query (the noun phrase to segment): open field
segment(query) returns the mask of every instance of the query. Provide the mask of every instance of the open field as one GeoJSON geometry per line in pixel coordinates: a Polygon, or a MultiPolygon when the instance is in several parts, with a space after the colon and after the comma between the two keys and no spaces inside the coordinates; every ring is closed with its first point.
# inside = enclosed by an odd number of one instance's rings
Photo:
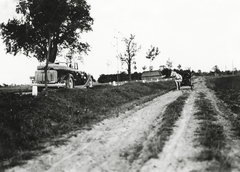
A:
{"type": "Polygon", "coordinates": [[[0,145],[5,147],[5,161],[2,165],[6,172],[23,171],[51,172],[66,171],[101,171],[134,172],[165,171],[169,172],[176,171],[193,171],[197,172],[204,171],[240,171],[240,141],[239,114],[236,108],[238,101],[233,98],[238,92],[238,86],[239,78],[235,77],[209,78],[199,77],[194,79],[194,90],[184,87],[181,91],[173,90],[175,87],[173,81],[153,83],[130,83],[119,87],[103,86],[98,86],[93,89],[53,90],[48,98],[41,95],[34,97],[29,95],[3,94],[1,95],[14,95],[9,102],[4,101],[0,103],[5,109],[6,114],[4,118],[9,130],[2,128],[3,134],[1,139],[8,138],[9,145],[0,145]],[[18,137],[14,137],[14,130],[18,137]],[[7,158],[8,153],[13,156],[7,158]],[[14,109],[14,104],[19,104],[14,109]]]}
{"type": "Polygon", "coordinates": [[[216,77],[218,78],[212,77],[208,77],[207,80],[207,86],[211,89],[212,89],[216,92],[216,96],[225,102],[228,107],[234,112],[236,113],[240,113],[240,76],[229,76],[227,77],[216,77]]]}

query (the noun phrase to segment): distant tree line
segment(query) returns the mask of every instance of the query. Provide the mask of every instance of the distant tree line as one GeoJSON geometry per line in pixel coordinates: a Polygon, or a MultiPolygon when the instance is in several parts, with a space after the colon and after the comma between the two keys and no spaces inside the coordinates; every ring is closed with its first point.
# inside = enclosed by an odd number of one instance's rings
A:
{"type": "Polygon", "coordinates": [[[215,76],[230,75],[239,75],[240,73],[240,71],[235,68],[232,70],[221,71],[217,65],[216,65],[208,72],[201,72],[201,70],[198,70],[198,72],[194,74],[197,76],[215,76]]]}
{"type": "MultiPolygon", "coordinates": [[[[239,75],[240,73],[240,71],[235,70],[233,74],[233,71],[221,71],[216,68],[216,70],[213,70],[209,72],[201,72],[201,70],[198,70],[196,73],[194,70],[186,69],[187,70],[179,69],[175,69],[173,70],[180,74],[184,77],[186,78],[191,77],[188,75],[195,76],[212,76],[231,75],[239,75]]],[[[115,81],[129,81],[129,76],[126,72],[122,72],[119,74],[101,74],[97,81],[100,83],[107,83],[115,81]]],[[[164,68],[161,72],[165,79],[166,78],[170,78],[171,73],[172,69],[166,68],[164,68]]],[[[134,72],[131,76],[132,80],[141,80],[142,72],[134,72]]]]}
{"type": "Polygon", "coordinates": [[[212,71],[208,72],[197,73],[199,72],[195,73],[196,76],[218,76],[233,75],[240,75],[240,71],[238,70],[234,71],[226,70],[227,71],[222,71],[216,72],[212,71]]]}
{"type": "MultiPolygon", "coordinates": [[[[129,80],[129,76],[126,72],[122,72],[119,74],[110,74],[106,75],[104,74],[100,75],[99,79],[98,77],[98,82],[101,83],[106,83],[116,81],[116,82],[119,81],[127,81],[129,80]]],[[[131,79],[134,80],[141,80],[141,76],[142,74],[141,72],[137,73],[139,72],[133,72],[135,73],[131,74],[131,79]]]]}

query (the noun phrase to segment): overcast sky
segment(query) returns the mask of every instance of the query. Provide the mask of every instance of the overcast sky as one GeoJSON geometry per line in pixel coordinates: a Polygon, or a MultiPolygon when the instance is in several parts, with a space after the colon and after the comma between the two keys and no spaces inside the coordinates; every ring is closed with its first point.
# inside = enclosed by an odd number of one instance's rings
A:
{"type": "MultiPolygon", "coordinates": [[[[141,72],[144,65],[149,66],[150,64],[145,57],[147,52],[151,45],[158,47],[161,52],[152,63],[154,69],[158,69],[160,65],[165,65],[169,58],[173,63],[174,69],[180,64],[183,69],[188,68],[195,70],[210,71],[214,65],[218,65],[221,70],[232,70],[232,66],[240,70],[240,0],[100,0],[89,0],[87,1],[91,6],[91,15],[94,19],[93,31],[83,35],[82,40],[88,42],[91,46],[91,52],[84,56],[84,64],[81,64],[81,69],[89,73],[93,74],[96,80],[100,74],[117,73],[117,70],[123,71],[127,68],[117,61],[116,55],[124,51],[124,44],[121,40],[125,37],[129,38],[131,34],[135,35],[135,40],[138,45],[141,45],[141,50],[136,54],[137,71],[141,72]]],[[[11,55],[6,55],[4,51],[4,45],[0,42],[0,83],[25,83],[29,82],[29,76],[33,76],[38,63],[34,58],[30,59],[21,55],[14,57],[11,55]]],[[[14,16],[14,11],[17,0],[0,0],[0,22],[5,22],[14,16]]]]}

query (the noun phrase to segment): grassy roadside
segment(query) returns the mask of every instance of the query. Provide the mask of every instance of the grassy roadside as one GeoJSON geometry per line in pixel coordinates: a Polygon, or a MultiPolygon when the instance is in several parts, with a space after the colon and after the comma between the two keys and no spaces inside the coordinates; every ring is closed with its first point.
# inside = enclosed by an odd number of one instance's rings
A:
{"type": "Polygon", "coordinates": [[[5,92],[10,92],[14,93],[17,92],[21,94],[22,93],[27,92],[31,92],[32,91],[32,87],[29,85],[23,85],[19,86],[12,86],[4,87],[0,87],[0,93],[5,92]]]}
{"type": "Polygon", "coordinates": [[[235,113],[235,114],[230,113],[226,113],[225,118],[230,121],[233,127],[232,130],[234,130],[234,131],[239,138],[240,136],[240,116],[237,114],[240,114],[240,76],[228,76],[228,77],[208,78],[206,78],[206,83],[207,87],[213,90],[218,98],[223,101],[228,108],[232,110],[231,111],[235,113]]]}
{"type": "Polygon", "coordinates": [[[203,148],[201,152],[196,158],[197,161],[207,161],[211,162],[209,167],[210,168],[205,170],[210,171],[229,171],[231,166],[230,163],[226,157],[222,152],[224,148],[226,143],[226,139],[224,135],[224,133],[223,126],[218,123],[217,114],[214,110],[211,104],[210,100],[206,99],[206,95],[200,92],[198,97],[199,98],[195,100],[195,104],[199,111],[196,113],[194,115],[197,120],[199,120],[199,128],[195,131],[196,139],[199,145],[196,146],[200,146],[203,148]]]}
{"type": "Polygon", "coordinates": [[[106,86],[98,86],[91,89],[74,89],[70,90],[66,89],[54,90],[49,91],[49,96],[47,97],[40,95],[36,97],[29,95],[22,95],[11,93],[1,93],[0,98],[0,166],[0,170],[24,162],[24,160],[30,159],[36,155],[32,153],[32,150],[43,150],[42,143],[46,141],[49,141],[61,135],[72,131],[84,129],[91,129],[91,125],[104,119],[118,114],[121,111],[132,108],[134,106],[146,102],[155,97],[166,93],[175,88],[174,82],[170,81],[161,81],[163,82],[151,83],[129,83],[118,87],[106,86]]]}

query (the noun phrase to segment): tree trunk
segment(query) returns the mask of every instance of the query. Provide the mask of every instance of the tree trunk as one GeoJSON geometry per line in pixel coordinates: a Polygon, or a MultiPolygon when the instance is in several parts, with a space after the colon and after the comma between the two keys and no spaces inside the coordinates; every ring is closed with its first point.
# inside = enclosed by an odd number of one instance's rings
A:
{"type": "Polygon", "coordinates": [[[46,62],[45,71],[45,96],[48,96],[48,85],[47,87],[48,80],[47,74],[48,68],[48,66],[50,55],[51,39],[51,32],[49,28],[49,35],[48,50],[46,62]]]}
{"type": "Polygon", "coordinates": [[[51,43],[53,43],[53,47],[52,47],[48,50],[50,50],[49,58],[49,62],[51,63],[54,63],[56,59],[57,51],[57,45],[55,40],[54,42],[51,43]]]}
{"type": "Polygon", "coordinates": [[[131,81],[131,64],[129,62],[128,67],[128,69],[129,81],[131,81]]]}

